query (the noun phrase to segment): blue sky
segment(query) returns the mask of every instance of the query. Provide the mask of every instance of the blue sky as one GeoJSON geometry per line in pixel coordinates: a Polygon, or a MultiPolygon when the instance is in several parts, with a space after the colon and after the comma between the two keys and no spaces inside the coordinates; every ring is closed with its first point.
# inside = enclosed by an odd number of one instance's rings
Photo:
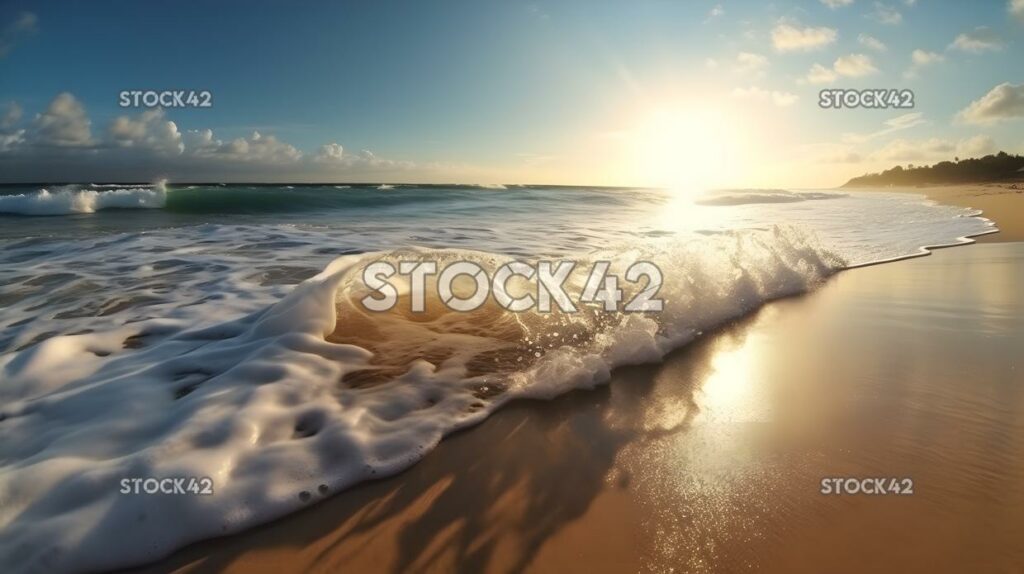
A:
{"type": "Polygon", "coordinates": [[[563,1],[526,3],[454,2],[249,2],[194,3],[108,2],[6,2],[0,10],[0,162],[2,180],[91,179],[253,180],[531,182],[641,185],[671,183],[702,171],[700,184],[830,186],[854,175],[900,163],[922,163],[1001,149],[1024,151],[1020,117],[1024,115],[1024,1],[809,0],[800,2],[563,1]],[[821,110],[816,103],[821,88],[910,88],[916,95],[914,110],[821,110]],[[118,107],[118,92],[124,90],[209,89],[213,108],[149,110],[118,107]]]}

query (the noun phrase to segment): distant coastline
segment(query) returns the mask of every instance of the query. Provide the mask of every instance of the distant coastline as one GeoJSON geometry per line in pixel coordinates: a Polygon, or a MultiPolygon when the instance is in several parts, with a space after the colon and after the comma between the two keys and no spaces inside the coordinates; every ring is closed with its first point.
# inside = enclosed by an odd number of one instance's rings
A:
{"type": "Polygon", "coordinates": [[[842,188],[902,186],[939,185],[973,183],[1001,183],[1024,182],[1024,156],[1008,154],[1004,151],[997,154],[976,158],[940,162],[930,166],[897,166],[880,173],[868,174],[850,179],[842,188]]]}

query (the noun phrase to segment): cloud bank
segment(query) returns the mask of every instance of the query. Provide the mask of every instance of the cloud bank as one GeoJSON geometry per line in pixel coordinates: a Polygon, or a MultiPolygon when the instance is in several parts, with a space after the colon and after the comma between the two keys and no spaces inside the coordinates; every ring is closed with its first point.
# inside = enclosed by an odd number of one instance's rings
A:
{"type": "Polygon", "coordinates": [[[836,41],[837,33],[836,29],[825,27],[805,27],[801,28],[790,24],[781,23],[772,30],[771,35],[773,47],[780,52],[809,51],[821,48],[836,41]]]}
{"type": "Polygon", "coordinates": [[[1018,85],[1003,83],[993,88],[986,94],[979,99],[972,102],[957,114],[957,118],[963,122],[971,124],[991,124],[1004,121],[1024,118],[1024,84],[1018,85]]]}
{"type": "Polygon", "coordinates": [[[181,131],[162,109],[157,108],[115,117],[104,129],[95,129],[83,105],[72,93],[59,93],[41,112],[26,120],[22,107],[14,101],[0,109],[0,170],[5,181],[151,180],[157,177],[196,180],[282,181],[312,178],[321,180],[371,178],[417,169],[430,170],[436,166],[382,158],[367,149],[350,155],[336,142],[324,144],[317,153],[309,155],[273,135],[254,131],[249,135],[225,141],[218,138],[211,129],[181,131]]]}

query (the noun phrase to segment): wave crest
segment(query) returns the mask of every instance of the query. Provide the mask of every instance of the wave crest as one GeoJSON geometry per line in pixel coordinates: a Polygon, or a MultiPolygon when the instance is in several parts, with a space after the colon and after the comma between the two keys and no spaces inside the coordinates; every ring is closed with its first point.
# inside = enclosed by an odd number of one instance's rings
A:
{"type": "Polygon", "coordinates": [[[833,199],[847,197],[847,194],[832,192],[796,192],[779,189],[745,189],[741,190],[723,190],[715,192],[706,197],[698,199],[694,202],[701,205],[718,206],[730,206],[763,203],[791,203],[807,201],[833,199]]]}
{"type": "Polygon", "coordinates": [[[164,207],[167,195],[165,184],[162,180],[152,186],[122,188],[118,187],[91,185],[88,190],[76,185],[56,187],[51,191],[45,188],[33,193],[0,196],[0,213],[20,215],[63,215],[81,213],[91,213],[107,209],[158,209],[164,207]]]}

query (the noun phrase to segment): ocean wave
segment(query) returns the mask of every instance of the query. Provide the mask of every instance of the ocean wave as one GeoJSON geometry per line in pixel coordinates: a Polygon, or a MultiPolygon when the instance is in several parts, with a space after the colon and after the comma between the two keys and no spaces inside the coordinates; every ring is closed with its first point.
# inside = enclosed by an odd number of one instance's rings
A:
{"type": "Polygon", "coordinates": [[[369,314],[355,303],[366,290],[356,278],[364,264],[382,259],[472,260],[492,271],[511,257],[481,251],[412,249],[342,256],[272,305],[244,317],[201,327],[171,318],[151,319],[100,332],[53,337],[20,352],[0,356],[0,370],[6,383],[0,390],[0,492],[6,502],[0,509],[0,562],[6,571],[92,571],[127,566],[157,559],[190,542],[238,531],[297,510],[360,481],[395,473],[418,461],[448,433],[479,422],[509,400],[522,397],[549,397],[606,382],[613,367],[656,360],[718,325],[754,310],[768,300],[810,290],[846,263],[808,236],[790,227],[758,231],[739,231],[592,253],[578,263],[611,260],[613,273],[634,260],[649,259],[664,269],[666,310],[657,314],[624,313],[514,314],[488,306],[468,314],[429,308],[430,321],[396,312],[369,314]],[[118,492],[124,477],[209,476],[215,485],[213,496],[131,496],[118,492]]]}
{"type": "Polygon", "coordinates": [[[97,189],[107,189],[130,188],[150,188],[155,186],[159,184],[134,184],[130,185],[120,184],[104,184],[90,183],[89,187],[97,189]]]}
{"type": "Polygon", "coordinates": [[[844,197],[848,194],[832,192],[796,192],[778,189],[746,189],[742,190],[723,190],[715,192],[705,197],[699,198],[694,202],[701,205],[718,206],[730,206],[763,203],[789,203],[818,200],[835,199],[844,197]]]}
{"type": "Polygon", "coordinates": [[[462,193],[455,190],[426,190],[415,188],[394,188],[334,186],[308,186],[288,188],[272,186],[240,186],[218,187],[172,189],[168,191],[164,208],[169,211],[184,213],[269,213],[314,212],[333,209],[342,210],[380,208],[395,206],[445,202],[457,197],[462,193]]]}
{"type": "Polygon", "coordinates": [[[45,188],[33,193],[10,195],[0,195],[0,213],[20,215],[60,215],[90,213],[106,209],[158,209],[164,207],[167,192],[164,182],[152,186],[136,187],[128,187],[92,186],[103,189],[84,189],[76,185],[57,187],[51,191],[45,188]]]}

